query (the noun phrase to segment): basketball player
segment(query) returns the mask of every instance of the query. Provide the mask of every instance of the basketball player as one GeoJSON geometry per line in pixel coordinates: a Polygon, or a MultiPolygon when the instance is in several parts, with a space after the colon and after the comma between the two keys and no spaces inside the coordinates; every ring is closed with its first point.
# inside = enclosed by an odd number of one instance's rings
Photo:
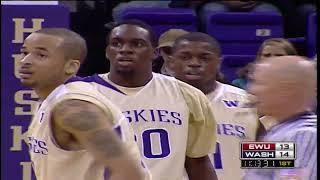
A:
{"type": "Polygon", "coordinates": [[[61,28],[44,28],[33,33],[26,38],[21,49],[22,59],[20,63],[19,72],[21,83],[27,87],[33,88],[40,98],[40,104],[29,127],[28,136],[32,164],[37,180],[103,180],[107,178],[118,180],[134,179],[139,180],[147,178],[147,173],[141,166],[141,162],[139,159],[139,151],[134,141],[132,133],[120,110],[94,90],[89,83],[79,82],[72,82],[70,79],[75,75],[79,68],[80,64],[85,58],[87,51],[85,40],[79,35],[69,30],[61,28]]]}
{"type": "Polygon", "coordinates": [[[240,167],[240,153],[239,145],[241,141],[255,140],[259,123],[257,114],[255,109],[242,107],[249,101],[248,94],[242,89],[218,82],[216,78],[216,75],[219,70],[221,49],[218,42],[213,38],[206,34],[198,32],[191,32],[176,39],[172,49],[172,54],[170,62],[170,67],[172,68],[173,76],[201,90],[208,98],[211,102],[217,123],[217,141],[215,153],[210,156],[213,164],[217,173],[218,179],[227,180],[232,180],[241,179],[243,175],[243,171],[240,167]]]}
{"type": "Polygon", "coordinates": [[[295,168],[289,169],[251,169],[246,173],[245,180],[269,179],[273,180],[277,179],[286,180],[292,179],[301,180],[317,180],[317,116],[310,110],[310,103],[314,101],[316,94],[315,90],[317,82],[316,78],[317,74],[313,62],[297,56],[282,56],[280,57],[273,57],[256,65],[253,72],[251,85],[249,87],[249,91],[256,96],[256,104],[258,111],[267,116],[273,117],[278,122],[268,130],[266,135],[263,137],[263,141],[277,141],[292,142],[296,143],[296,151],[295,168]]]}
{"type": "Polygon", "coordinates": [[[93,76],[84,81],[95,81],[97,89],[120,108],[130,124],[133,128],[137,142],[139,146],[141,155],[151,173],[153,178],[157,180],[180,180],[184,179],[199,180],[212,180],[216,179],[215,171],[211,165],[208,155],[214,151],[215,147],[215,142],[216,124],[210,103],[202,92],[193,87],[174,78],[160,74],[152,73],[152,61],[155,57],[155,51],[156,43],[151,27],[140,21],[134,20],[128,20],[115,25],[111,31],[107,38],[106,56],[110,61],[110,73],[93,76]]]}

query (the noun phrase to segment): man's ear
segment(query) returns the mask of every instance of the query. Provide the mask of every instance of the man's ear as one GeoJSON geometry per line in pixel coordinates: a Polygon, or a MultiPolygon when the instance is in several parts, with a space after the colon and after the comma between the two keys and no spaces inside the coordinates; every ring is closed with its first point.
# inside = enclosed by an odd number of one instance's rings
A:
{"type": "Polygon", "coordinates": [[[105,51],[105,55],[108,60],[109,60],[109,50],[108,46],[106,46],[105,51]]]}
{"type": "Polygon", "coordinates": [[[80,60],[76,60],[72,59],[70,61],[69,59],[65,65],[65,73],[68,75],[75,75],[78,71],[80,67],[81,63],[80,64],[80,60]]]}
{"type": "Polygon", "coordinates": [[[171,62],[173,61],[173,56],[171,55],[166,56],[168,57],[168,61],[171,62]]]}
{"type": "Polygon", "coordinates": [[[218,58],[219,63],[221,64],[224,58],[225,57],[221,56],[218,58]]]}
{"type": "Polygon", "coordinates": [[[218,59],[217,69],[220,71],[221,66],[223,59],[223,57],[221,55],[218,59]]]}
{"type": "Polygon", "coordinates": [[[159,53],[157,49],[155,48],[154,47],[153,52],[152,58],[153,60],[159,57],[159,53]]]}
{"type": "Polygon", "coordinates": [[[174,61],[173,63],[174,60],[172,55],[168,55],[167,57],[168,61],[166,63],[169,69],[173,69],[174,67],[174,61]]]}

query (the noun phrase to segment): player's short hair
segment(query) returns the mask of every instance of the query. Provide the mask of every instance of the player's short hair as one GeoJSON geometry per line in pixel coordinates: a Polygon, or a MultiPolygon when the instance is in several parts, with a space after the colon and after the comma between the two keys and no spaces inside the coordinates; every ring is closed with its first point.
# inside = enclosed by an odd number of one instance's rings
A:
{"type": "Polygon", "coordinates": [[[291,42],[290,43],[287,39],[281,38],[272,38],[265,40],[260,46],[257,53],[257,60],[260,59],[262,52],[266,45],[267,46],[279,46],[283,48],[283,49],[286,53],[286,55],[298,55],[297,51],[291,42]]]}
{"type": "Polygon", "coordinates": [[[221,50],[219,42],[213,37],[207,34],[200,32],[191,32],[187,34],[181,36],[176,39],[173,45],[172,51],[174,52],[177,50],[178,46],[178,44],[182,41],[200,42],[205,42],[209,44],[213,49],[214,53],[218,54],[220,57],[221,51],[221,50]]]}
{"type": "Polygon", "coordinates": [[[107,45],[109,44],[110,36],[111,32],[117,27],[121,26],[122,25],[133,25],[144,29],[148,31],[149,36],[149,40],[150,40],[152,46],[155,47],[157,46],[157,42],[156,37],[154,31],[151,26],[144,22],[140,20],[134,19],[129,19],[127,20],[119,21],[119,22],[112,24],[110,28],[108,29],[110,30],[108,34],[107,33],[106,41],[107,45]]]}
{"type": "Polygon", "coordinates": [[[77,33],[65,28],[43,28],[39,30],[34,32],[35,33],[39,33],[43,34],[56,36],[61,38],[64,40],[61,48],[64,50],[66,58],[69,59],[76,59],[83,63],[87,55],[87,47],[85,39],[80,35],[77,33]]]}

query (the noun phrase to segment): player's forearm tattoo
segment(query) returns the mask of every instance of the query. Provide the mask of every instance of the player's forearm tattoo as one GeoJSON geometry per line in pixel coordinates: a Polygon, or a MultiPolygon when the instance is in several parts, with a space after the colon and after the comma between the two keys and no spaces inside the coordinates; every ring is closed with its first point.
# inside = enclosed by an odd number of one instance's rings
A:
{"type": "Polygon", "coordinates": [[[106,115],[103,110],[94,105],[84,101],[76,100],[67,100],[56,107],[55,110],[57,117],[61,119],[60,123],[63,127],[74,130],[82,134],[86,134],[86,143],[90,149],[98,153],[101,158],[103,157],[105,158],[116,157],[124,153],[120,137],[118,137],[111,127],[107,128],[104,128],[107,122],[106,115]]]}
{"type": "Polygon", "coordinates": [[[112,131],[112,130],[105,129],[103,130],[99,130],[95,132],[91,133],[89,139],[90,139],[90,143],[95,150],[99,152],[104,157],[117,157],[123,154],[123,149],[120,138],[113,132],[112,131]]]}
{"type": "Polygon", "coordinates": [[[64,118],[65,118],[64,121],[63,120],[65,126],[81,131],[88,131],[99,128],[100,123],[99,122],[98,118],[101,118],[99,114],[94,112],[92,112],[92,110],[85,109],[81,108],[83,109],[75,109],[71,112],[68,113],[64,118]]]}
{"type": "Polygon", "coordinates": [[[59,117],[63,119],[62,124],[63,122],[63,126],[71,128],[80,131],[88,131],[94,129],[98,129],[101,124],[99,118],[101,118],[101,114],[103,114],[103,111],[97,108],[92,108],[93,104],[89,104],[88,102],[77,100],[68,100],[59,105],[55,108],[55,112],[57,112],[59,117]]]}

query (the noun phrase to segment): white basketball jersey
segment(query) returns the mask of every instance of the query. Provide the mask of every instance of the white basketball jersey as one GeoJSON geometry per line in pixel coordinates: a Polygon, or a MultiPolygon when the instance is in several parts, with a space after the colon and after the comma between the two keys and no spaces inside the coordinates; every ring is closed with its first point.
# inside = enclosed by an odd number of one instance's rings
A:
{"type": "Polygon", "coordinates": [[[245,91],[239,88],[217,82],[217,86],[214,92],[207,94],[207,96],[212,103],[213,108],[217,124],[217,144],[215,153],[211,155],[211,161],[214,166],[219,179],[224,180],[241,180],[244,172],[240,167],[240,142],[244,140],[246,141],[255,140],[258,126],[258,118],[256,110],[253,108],[247,108],[241,107],[249,101],[248,97],[245,91]]]}
{"type": "Polygon", "coordinates": [[[96,86],[99,91],[114,103],[119,106],[128,121],[133,128],[140,151],[142,157],[152,175],[153,179],[158,180],[177,180],[188,179],[184,168],[185,156],[193,158],[205,156],[214,152],[216,128],[216,124],[213,115],[211,104],[203,93],[195,88],[172,77],[165,76],[160,74],[153,73],[153,78],[145,86],[136,88],[129,88],[117,86],[108,79],[108,74],[97,75],[86,79],[85,81],[95,81],[96,86]]]}
{"type": "Polygon", "coordinates": [[[141,163],[141,160],[138,148],[134,140],[134,136],[132,130],[126,121],[120,110],[111,103],[94,89],[89,83],[79,82],[72,82],[58,87],[42,102],[34,116],[34,117],[28,131],[29,149],[33,167],[37,180],[104,180],[109,178],[109,172],[105,167],[97,163],[91,154],[85,150],[72,151],[63,149],[56,143],[52,134],[50,119],[51,112],[55,105],[60,102],[67,99],[77,99],[93,103],[105,111],[108,116],[113,120],[114,128],[126,145],[133,157],[136,157],[137,163],[141,163]]]}

